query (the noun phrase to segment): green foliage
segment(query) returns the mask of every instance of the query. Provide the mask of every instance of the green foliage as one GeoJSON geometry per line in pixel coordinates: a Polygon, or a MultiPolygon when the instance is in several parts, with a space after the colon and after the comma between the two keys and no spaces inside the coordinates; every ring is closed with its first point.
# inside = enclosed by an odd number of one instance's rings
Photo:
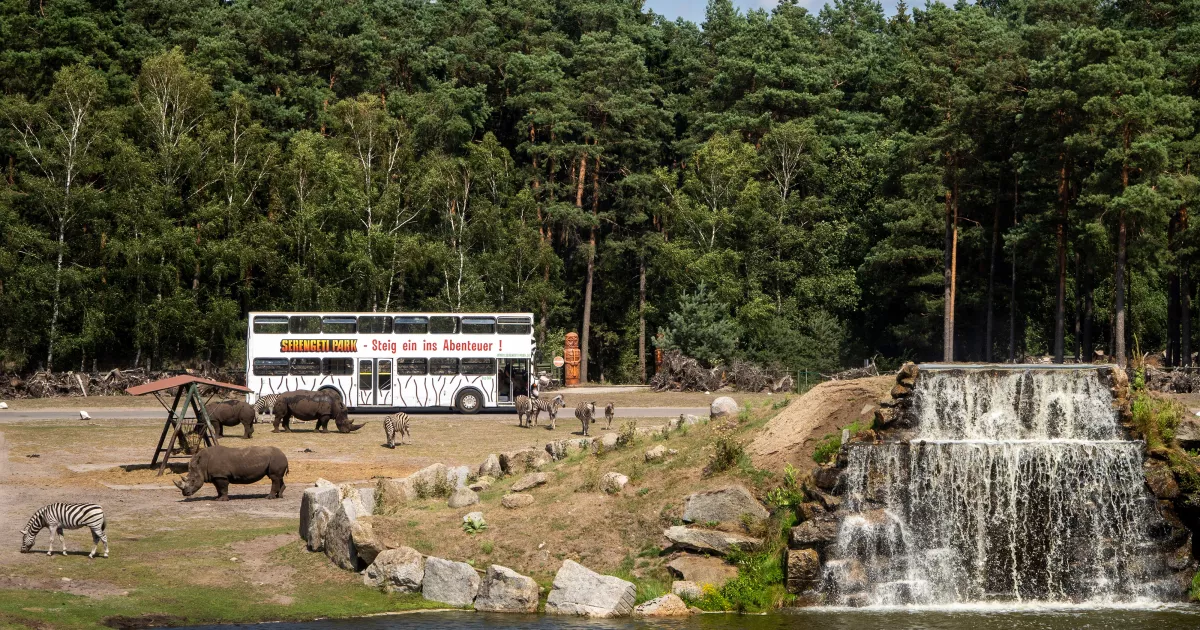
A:
{"type": "Polygon", "coordinates": [[[1146,440],[1148,448],[1171,447],[1175,446],[1175,432],[1187,410],[1177,402],[1153,395],[1143,389],[1135,394],[1131,404],[1134,425],[1146,440]]]}
{"type": "Polygon", "coordinates": [[[789,463],[785,467],[781,485],[774,488],[768,493],[767,498],[768,503],[781,512],[794,512],[807,499],[798,481],[799,471],[789,463]]]}
{"type": "MultiPolygon", "coordinates": [[[[486,522],[482,522],[474,520],[468,520],[463,522],[462,527],[463,531],[469,535],[474,535],[482,532],[486,530],[487,526],[486,522]]],[[[492,544],[489,541],[482,544],[481,549],[486,553],[491,553],[492,544]]]]}
{"type": "Polygon", "coordinates": [[[816,463],[823,464],[833,461],[837,454],[841,450],[843,432],[848,430],[851,438],[870,426],[870,420],[865,424],[859,421],[855,421],[841,430],[826,435],[822,437],[814,451],[813,455],[813,459],[816,463]]]}
{"type": "Polygon", "coordinates": [[[737,347],[738,331],[736,321],[729,317],[727,305],[719,301],[717,296],[702,282],[694,292],[681,297],[678,309],[668,316],[668,325],[661,329],[656,343],[660,349],[678,349],[685,354],[711,366],[719,364],[733,355],[737,347]]]}
{"type": "Polygon", "coordinates": [[[713,445],[713,451],[704,470],[705,476],[712,476],[726,471],[741,465],[746,458],[745,453],[745,446],[742,440],[736,438],[724,432],[720,432],[715,438],[713,445]]]}
{"type": "Polygon", "coordinates": [[[637,421],[632,419],[624,422],[620,426],[616,442],[618,448],[628,447],[636,444],[637,434],[637,421]]]}
{"type": "Polygon", "coordinates": [[[1189,593],[1189,599],[1194,602],[1200,601],[1200,572],[1197,572],[1197,574],[1193,576],[1190,586],[1189,593]]]}

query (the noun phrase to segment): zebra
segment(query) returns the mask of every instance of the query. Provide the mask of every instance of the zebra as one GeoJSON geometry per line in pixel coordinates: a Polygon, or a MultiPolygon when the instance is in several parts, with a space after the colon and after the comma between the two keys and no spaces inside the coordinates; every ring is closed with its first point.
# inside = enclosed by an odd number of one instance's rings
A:
{"type": "Polygon", "coordinates": [[[582,422],[582,433],[585,437],[589,435],[589,425],[594,421],[595,407],[595,401],[590,402],[582,402],[577,405],[575,411],[575,416],[582,422]]]}
{"type": "Polygon", "coordinates": [[[274,406],[281,394],[269,394],[258,396],[255,403],[253,405],[255,413],[255,423],[266,423],[259,420],[260,416],[272,414],[274,406]]]}
{"type": "Polygon", "coordinates": [[[605,408],[606,430],[610,430],[615,414],[615,410],[614,403],[610,401],[605,408]]]}
{"type": "Polygon", "coordinates": [[[387,440],[387,448],[395,449],[397,430],[401,436],[401,445],[405,437],[410,437],[409,426],[409,416],[402,412],[384,416],[384,427],[387,440]]]}
{"type": "Polygon", "coordinates": [[[519,395],[514,399],[514,404],[518,417],[518,427],[529,427],[532,418],[533,400],[529,397],[525,395],[519,395]]]}
{"type": "Polygon", "coordinates": [[[532,406],[531,413],[532,411],[533,426],[537,426],[540,414],[545,411],[550,419],[550,425],[547,430],[554,430],[556,426],[556,418],[558,410],[565,405],[564,397],[560,394],[549,401],[542,399],[533,399],[531,402],[532,406]]]}
{"type": "Polygon", "coordinates": [[[109,554],[108,540],[105,532],[106,522],[102,507],[96,504],[78,503],[73,504],[55,503],[45,506],[34,513],[21,533],[23,537],[21,549],[22,553],[31,551],[37,534],[44,528],[50,529],[50,542],[47,555],[52,555],[55,535],[59,536],[62,546],[62,554],[66,556],[64,529],[78,529],[86,526],[90,529],[94,544],[88,558],[94,558],[100,542],[104,544],[103,557],[107,558],[109,554]]]}

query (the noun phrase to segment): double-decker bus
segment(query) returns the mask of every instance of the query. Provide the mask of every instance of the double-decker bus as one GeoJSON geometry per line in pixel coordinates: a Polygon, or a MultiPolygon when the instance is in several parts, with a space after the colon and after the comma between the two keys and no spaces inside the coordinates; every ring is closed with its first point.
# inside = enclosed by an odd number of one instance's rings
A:
{"type": "Polygon", "coordinates": [[[483,408],[512,407],[517,396],[529,393],[536,349],[531,313],[367,313],[251,312],[248,318],[246,384],[252,391],[247,400],[252,403],[260,396],[297,390],[335,391],[352,412],[385,412],[398,409],[454,409],[463,413],[474,413],[483,408]]]}

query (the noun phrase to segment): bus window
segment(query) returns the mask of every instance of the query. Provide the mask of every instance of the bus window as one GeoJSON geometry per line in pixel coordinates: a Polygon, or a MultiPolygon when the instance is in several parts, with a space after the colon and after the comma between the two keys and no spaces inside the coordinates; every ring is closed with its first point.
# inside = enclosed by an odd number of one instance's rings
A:
{"type": "Polygon", "coordinates": [[[253,362],[253,373],[258,376],[282,376],[288,374],[289,362],[287,358],[256,358],[253,362]]]}
{"type": "Polygon", "coordinates": [[[461,321],[462,334],[495,334],[495,319],[490,317],[464,317],[461,321]]]}
{"type": "Polygon", "coordinates": [[[424,317],[394,317],[394,332],[398,334],[427,334],[429,331],[428,318],[424,317]]]}
{"type": "Polygon", "coordinates": [[[293,334],[316,334],[321,332],[321,318],[318,316],[292,316],[290,319],[290,332],[293,334]]]}
{"type": "Polygon", "coordinates": [[[381,359],[377,361],[378,381],[378,389],[382,391],[390,390],[392,381],[391,374],[391,365],[392,363],[390,359],[381,359]]]}
{"type": "Polygon", "coordinates": [[[532,324],[528,318],[518,317],[499,317],[497,321],[497,333],[506,335],[510,334],[515,335],[529,335],[532,331],[532,324]]]}
{"type": "Polygon", "coordinates": [[[372,386],[373,368],[371,360],[359,360],[359,389],[362,391],[368,391],[372,390],[372,386]]]}
{"type": "Polygon", "coordinates": [[[445,316],[435,316],[429,318],[429,332],[433,334],[456,334],[459,332],[458,327],[459,320],[457,317],[445,316]]]}
{"type": "Polygon", "coordinates": [[[465,375],[491,375],[496,373],[496,364],[495,359],[487,358],[462,358],[460,364],[461,373],[465,375]]]}
{"type": "Polygon", "coordinates": [[[458,359],[454,358],[432,358],[429,363],[430,367],[429,373],[435,375],[456,375],[458,372],[458,359]]]}
{"type": "Polygon", "coordinates": [[[294,358],[290,360],[290,372],[292,375],[305,376],[319,375],[321,370],[321,360],[318,358],[294,358]]]}
{"type": "Polygon", "coordinates": [[[398,358],[396,361],[396,373],[402,375],[427,375],[427,358],[398,358]]]}
{"type": "Polygon", "coordinates": [[[353,317],[323,317],[321,325],[321,331],[326,334],[355,334],[356,330],[356,319],[353,317]]]}
{"type": "Polygon", "coordinates": [[[253,327],[254,334],[286,334],[288,331],[288,318],[279,316],[262,316],[254,318],[253,327]]]}
{"type": "Polygon", "coordinates": [[[357,322],[358,332],[361,334],[388,334],[392,333],[393,321],[392,317],[388,316],[360,316],[357,322]]]}
{"type": "Polygon", "coordinates": [[[330,375],[349,375],[353,374],[353,360],[349,358],[327,358],[322,360],[323,365],[322,370],[323,374],[330,375]]]}

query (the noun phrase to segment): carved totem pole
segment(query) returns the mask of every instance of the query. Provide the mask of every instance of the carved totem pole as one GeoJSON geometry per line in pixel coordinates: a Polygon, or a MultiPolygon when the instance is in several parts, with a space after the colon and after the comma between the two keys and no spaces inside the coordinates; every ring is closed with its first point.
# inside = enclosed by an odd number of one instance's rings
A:
{"type": "Polygon", "coordinates": [[[572,332],[565,335],[565,348],[564,352],[565,368],[565,386],[578,386],[580,379],[580,372],[581,352],[579,348],[579,337],[577,333],[572,332]]]}

